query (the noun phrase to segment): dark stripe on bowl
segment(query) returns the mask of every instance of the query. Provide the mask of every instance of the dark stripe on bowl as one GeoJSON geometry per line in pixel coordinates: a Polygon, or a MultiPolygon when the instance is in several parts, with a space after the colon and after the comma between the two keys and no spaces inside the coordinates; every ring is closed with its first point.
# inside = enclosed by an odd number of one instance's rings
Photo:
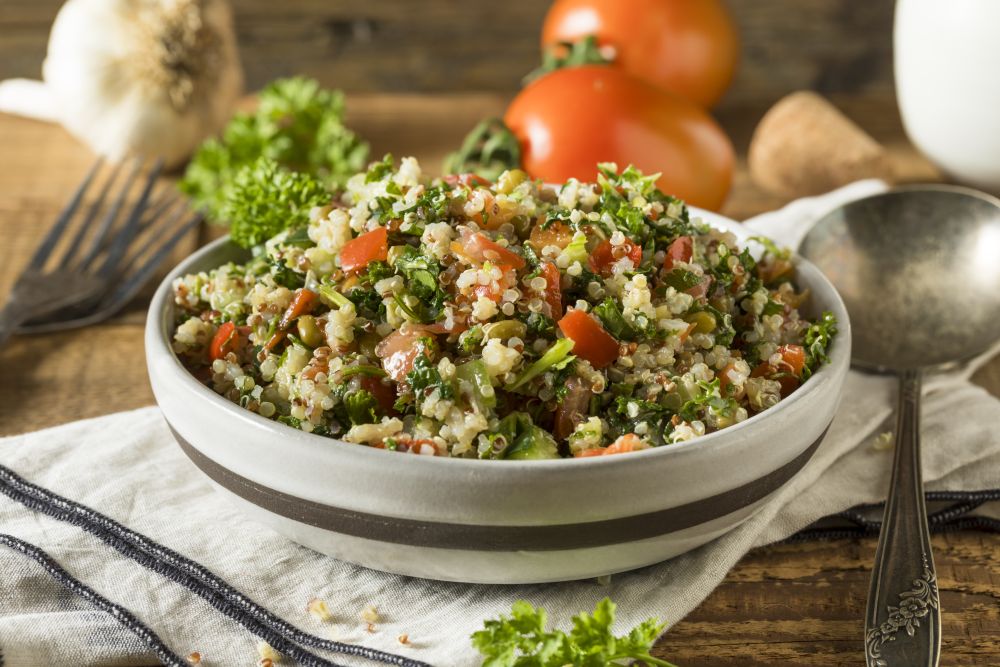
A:
{"type": "Polygon", "coordinates": [[[776,490],[795,475],[810,459],[829,429],[829,425],[817,439],[795,458],[769,474],[734,489],[677,507],[619,518],[581,523],[525,526],[462,524],[435,522],[375,515],[322,504],[269,488],[237,474],[204,455],[170,426],[174,436],[187,456],[214,482],[245,500],[275,514],[328,531],[377,541],[414,546],[475,551],[551,551],[605,546],[656,537],[695,526],[729,514],[756,502],[776,490]]]}

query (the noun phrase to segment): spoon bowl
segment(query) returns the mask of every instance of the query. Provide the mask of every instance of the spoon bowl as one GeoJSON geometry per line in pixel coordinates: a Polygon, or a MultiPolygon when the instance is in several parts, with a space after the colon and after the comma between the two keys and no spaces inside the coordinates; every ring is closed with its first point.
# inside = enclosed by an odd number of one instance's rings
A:
{"type": "Polygon", "coordinates": [[[981,354],[1000,338],[1000,199],[970,189],[943,185],[904,187],[849,203],[828,214],[816,224],[803,241],[800,252],[823,271],[840,292],[853,323],[853,364],[875,370],[896,370],[947,366],[981,354]]]}
{"type": "Polygon", "coordinates": [[[876,554],[865,619],[866,664],[870,667],[903,666],[936,667],[940,652],[940,609],[923,491],[920,460],[920,401],[923,370],[949,367],[987,351],[1000,336],[1000,200],[972,189],[936,185],[901,188],[846,204],[823,217],[807,234],[799,251],[823,271],[840,292],[852,322],[852,364],[868,369],[896,372],[900,378],[892,474],[876,554]]]}

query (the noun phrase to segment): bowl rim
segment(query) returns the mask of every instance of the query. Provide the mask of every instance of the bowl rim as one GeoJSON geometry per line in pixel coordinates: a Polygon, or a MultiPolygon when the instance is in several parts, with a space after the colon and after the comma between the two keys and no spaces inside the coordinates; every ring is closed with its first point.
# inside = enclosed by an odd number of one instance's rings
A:
{"type": "MultiPolygon", "coordinates": [[[[498,462],[438,456],[415,456],[406,458],[409,466],[451,466],[456,470],[481,472],[485,470],[508,471],[513,474],[546,469],[568,469],[580,470],[585,466],[611,468],[648,460],[652,457],[689,455],[692,450],[701,451],[723,447],[743,434],[822,389],[842,367],[850,366],[850,323],[846,308],[836,288],[816,266],[794,251],[791,256],[797,270],[804,269],[811,274],[810,281],[817,280],[826,287],[834,299],[822,309],[833,311],[837,318],[838,333],[830,350],[830,359],[791,395],[770,408],[730,427],[665,447],[656,447],[631,453],[627,456],[568,458],[498,462]]],[[[197,249],[171,269],[158,286],[149,307],[145,328],[147,362],[154,355],[170,357],[169,368],[187,391],[198,393],[227,414],[254,428],[268,430],[285,440],[291,440],[302,446],[340,447],[343,456],[362,457],[385,457],[396,453],[298,430],[251,412],[228,400],[197,380],[178,358],[171,345],[165,319],[166,309],[172,307],[172,283],[175,278],[191,271],[191,267],[229,243],[229,235],[225,235],[197,249]]],[[[716,228],[735,233],[743,245],[753,236],[764,236],[750,230],[740,223],[719,214],[688,206],[692,218],[699,218],[716,228]]],[[[371,462],[387,462],[388,458],[371,458],[371,462]]]]}

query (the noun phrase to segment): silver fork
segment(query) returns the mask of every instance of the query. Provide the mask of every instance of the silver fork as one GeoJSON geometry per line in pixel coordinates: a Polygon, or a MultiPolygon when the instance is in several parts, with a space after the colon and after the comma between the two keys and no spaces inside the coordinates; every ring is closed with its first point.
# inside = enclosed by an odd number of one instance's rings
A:
{"type": "Polygon", "coordinates": [[[162,165],[158,160],[143,176],[144,161],[136,158],[126,170],[123,162],[112,168],[93,203],[85,208],[83,200],[103,165],[98,158],[17,280],[0,315],[0,345],[13,333],[37,333],[75,328],[107,319],[128,303],[187,232],[201,221],[201,215],[190,211],[185,200],[171,186],[153,194],[162,165]],[[130,192],[139,194],[132,204],[127,201],[130,192]],[[116,185],[123,170],[127,171],[123,184],[116,185]],[[106,207],[109,197],[117,187],[117,192],[106,207]],[[60,244],[64,246],[56,257],[55,250],[60,244]]]}

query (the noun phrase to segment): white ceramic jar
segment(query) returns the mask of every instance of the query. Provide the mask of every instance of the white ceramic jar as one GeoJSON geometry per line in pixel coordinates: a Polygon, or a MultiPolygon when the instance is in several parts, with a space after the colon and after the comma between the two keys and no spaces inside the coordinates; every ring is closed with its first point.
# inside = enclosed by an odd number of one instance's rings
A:
{"type": "Polygon", "coordinates": [[[1000,0],[897,0],[894,33],[894,63],[897,95],[904,126],[911,141],[939,167],[957,180],[993,192],[1000,192],[1000,0]]]}

